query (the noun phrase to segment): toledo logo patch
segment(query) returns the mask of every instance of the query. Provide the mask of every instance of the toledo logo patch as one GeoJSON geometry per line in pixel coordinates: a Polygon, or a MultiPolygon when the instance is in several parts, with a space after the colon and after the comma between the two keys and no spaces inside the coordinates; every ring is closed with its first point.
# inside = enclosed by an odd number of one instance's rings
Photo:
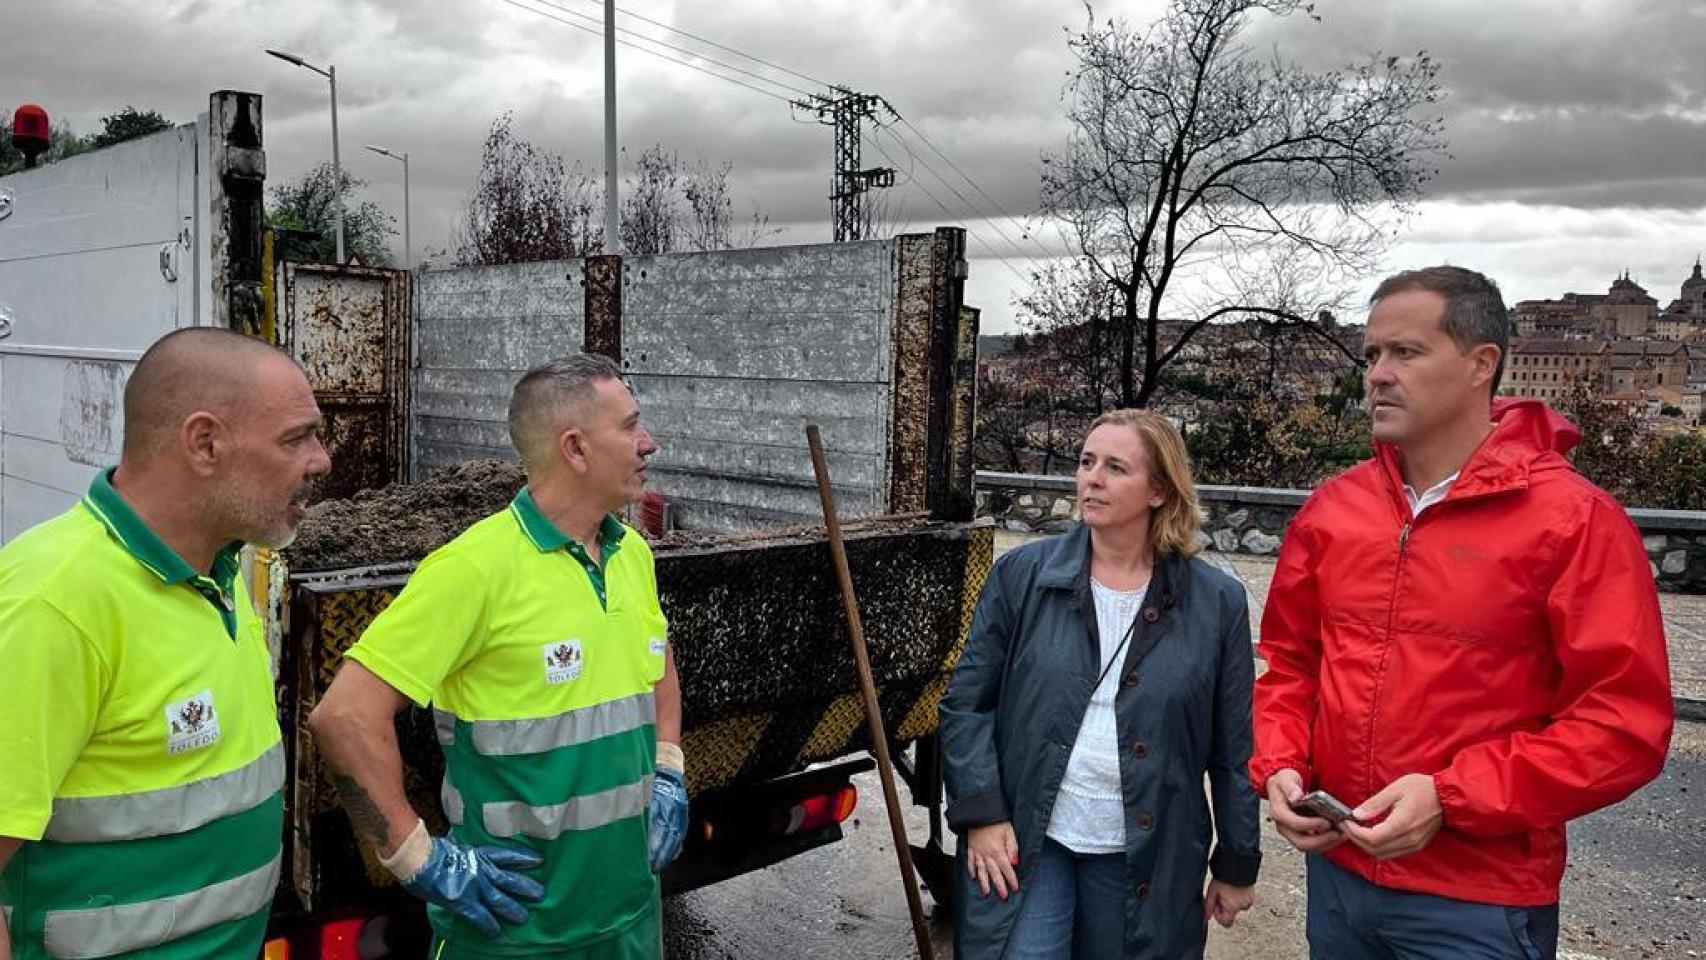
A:
{"type": "Polygon", "coordinates": [[[546,682],[553,685],[574,680],[581,675],[583,664],[581,642],[577,637],[545,644],[542,648],[546,682]]]}
{"type": "Polygon", "coordinates": [[[212,745],[220,738],[219,719],[215,709],[211,690],[205,690],[185,700],[169,704],[165,712],[168,736],[167,741],[167,753],[173,755],[212,745]]]}

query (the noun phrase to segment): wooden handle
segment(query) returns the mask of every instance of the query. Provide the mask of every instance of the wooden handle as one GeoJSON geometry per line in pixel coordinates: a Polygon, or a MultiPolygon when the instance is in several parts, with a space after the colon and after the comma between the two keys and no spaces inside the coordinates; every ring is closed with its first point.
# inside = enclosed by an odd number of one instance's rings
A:
{"type": "Polygon", "coordinates": [[[894,777],[883,720],[881,716],[858,605],[854,591],[818,427],[813,423],[806,431],[828,537],[848,623],[850,639],[856,661],[869,732],[877,762],[894,843],[919,955],[924,960],[934,960],[894,777]]]}

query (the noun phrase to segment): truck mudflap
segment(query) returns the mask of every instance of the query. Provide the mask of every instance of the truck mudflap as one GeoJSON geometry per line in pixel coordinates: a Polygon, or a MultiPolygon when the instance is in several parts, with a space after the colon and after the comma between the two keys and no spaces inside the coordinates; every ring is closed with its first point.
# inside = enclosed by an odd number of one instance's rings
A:
{"type": "MultiPolygon", "coordinates": [[[[826,538],[820,528],[795,528],[726,538],[669,538],[654,544],[660,595],[683,686],[685,752],[690,793],[708,804],[727,804],[780,778],[869,748],[852,657],[826,538]]],[[[282,569],[287,553],[263,579],[270,584],[267,614],[278,640],[280,701],[290,772],[287,800],[287,877],[304,910],[371,901],[392,883],[371,851],[354,839],[304,725],[348,649],[405,584],[412,562],[318,571],[282,569]]],[[[881,518],[848,524],[846,539],[886,730],[897,743],[927,738],[937,730],[937,707],[969,631],[973,610],[993,560],[993,528],[985,524],[939,523],[913,518],[881,518]]],[[[408,795],[435,832],[446,828],[438,797],[443,762],[427,711],[409,710],[397,718],[408,795]]],[[[789,837],[749,861],[756,870],[772,861],[839,837],[839,826],[830,825],[812,837],[789,837]]],[[[725,867],[695,867],[703,883],[733,875],[725,867]]],[[[665,877],[672,891],[699,884],[665,877]]]]}

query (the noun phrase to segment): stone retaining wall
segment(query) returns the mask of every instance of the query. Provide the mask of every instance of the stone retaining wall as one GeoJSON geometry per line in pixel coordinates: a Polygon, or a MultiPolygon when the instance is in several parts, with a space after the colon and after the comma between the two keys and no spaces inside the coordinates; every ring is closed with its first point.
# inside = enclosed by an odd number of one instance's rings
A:
{"type": "MultiPolygon", "coordinates": [[[[1204,514],[1204,546],[1224,552],[1269,556],[1276,554],[1286,525],[1308,497],[1307,490],[1204,485],[1198,487],[1204,514]]],[[[994,517],[1004,528],[1017,532],[1063,532],[1072,524],[1077,504],[1073,477],[981,472],[976,477],[978,515],[994,517]]],[[[1628,512],[1640,530],[1660,591],[1706,595],[1706,512],[1635,509],[1628,512]]]]}

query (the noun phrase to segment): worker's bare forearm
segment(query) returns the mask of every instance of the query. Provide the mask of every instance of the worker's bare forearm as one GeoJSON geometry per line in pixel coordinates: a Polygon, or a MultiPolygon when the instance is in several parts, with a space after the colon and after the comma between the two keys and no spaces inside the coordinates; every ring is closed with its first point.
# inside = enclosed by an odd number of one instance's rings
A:
{"type": "Polygon", "coordinates": [[[329,769],[329,777],[358,836],[372,844],[383,855],[389,855],[412,832],[419,818],[407,799],[403,784],[403,768],[394,728],[395,712],[407,703],[359,664],[347,663],[309,719],[317,747],[329,769]],[[384,691],[372,688],[377,683],[384,691]]]}
{"type": "Polygon", "coordinates": [[[666,646],[666,661],[664,674],[655,688],[657,715],[657,737],[659,741],[679,744],[682,736],[682,696],[672,646],[666,646]]]}

